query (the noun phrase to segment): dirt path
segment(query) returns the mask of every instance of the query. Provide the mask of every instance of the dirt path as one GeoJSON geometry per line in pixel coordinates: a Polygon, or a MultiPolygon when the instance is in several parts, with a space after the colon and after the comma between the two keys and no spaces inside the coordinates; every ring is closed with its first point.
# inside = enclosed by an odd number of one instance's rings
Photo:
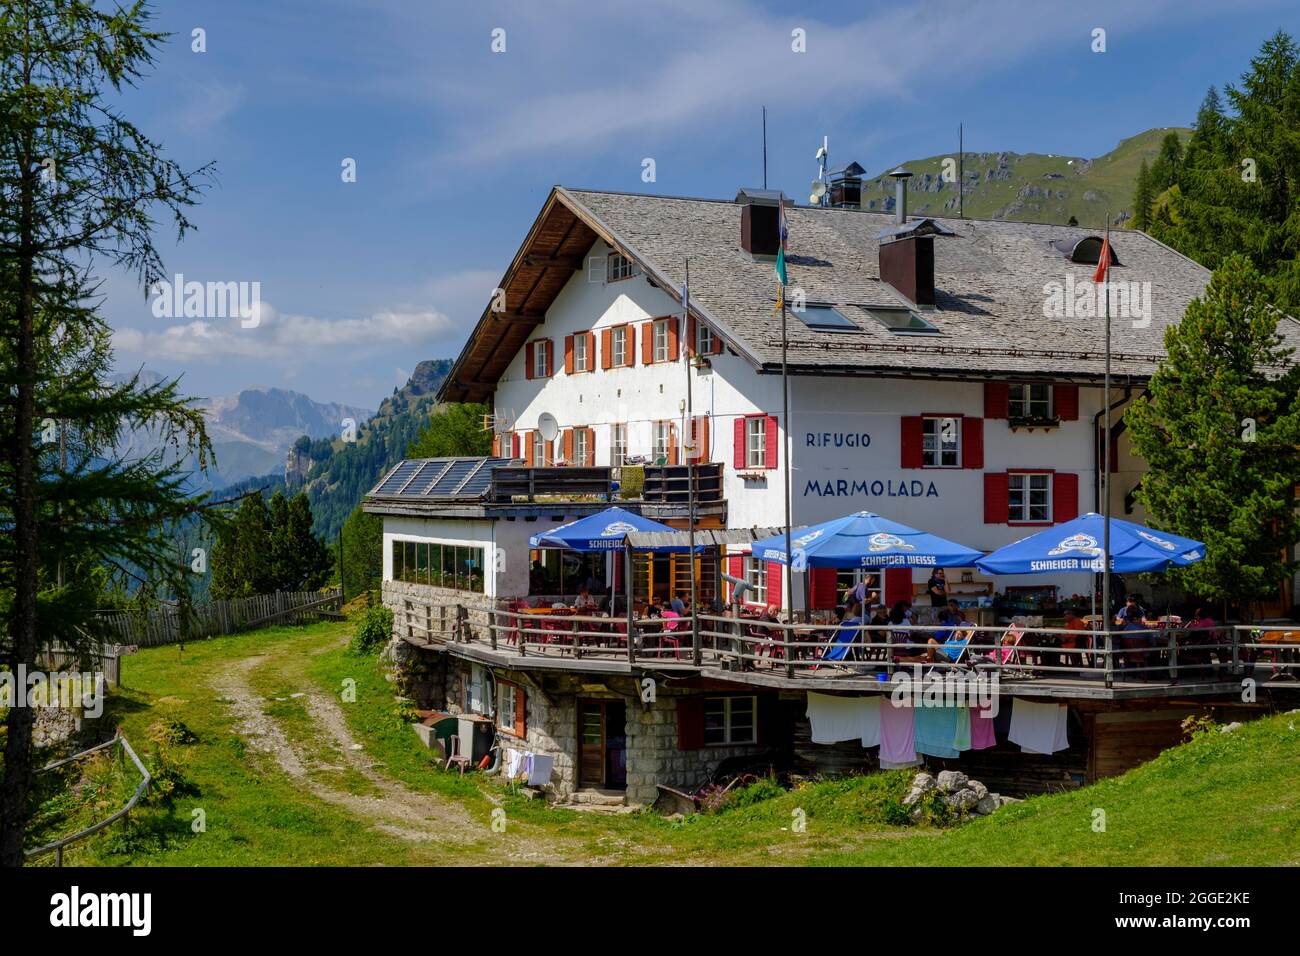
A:
{"type": "Polygon", "coordinates": [[[499,862],[516,864],[569,862],[572,858],[551,839],[542,840],[513,826],[504,833],[494,833],[488,824],[473,817],[458,803],[437,793],[417,792],[377,771],[371,760],[353,738],[337,701],[314,690],[305,694],[304,704],[327,747],[351,770],[361,775],[377,792],[370,794],[352,793],[328,782],[329,772],[342,769],[338,764],[326,764],[294,742],[265,708],[269,700],[254,693],[248,679],[249,672],[271,659],[265,654],[238,660],[212,678],[211,687],[232,711],[236,731],[254,751],[267,755],[282,772],[314,797],[356,817],[365,826],[412,843],[444,845],[451,848],[488,843],[499,853],[499,862]]]}

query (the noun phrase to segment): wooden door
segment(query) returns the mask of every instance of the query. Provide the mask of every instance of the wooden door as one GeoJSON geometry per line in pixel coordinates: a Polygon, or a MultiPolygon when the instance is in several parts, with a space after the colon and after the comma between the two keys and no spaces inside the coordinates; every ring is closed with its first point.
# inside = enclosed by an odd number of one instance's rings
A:
{"type": "Polygon", "coordinates": [[[606,789],[624,789],[626,785],[626,752],[625,705],[621,700],[578,699],[578,712],[579,786],[606,789]]]}

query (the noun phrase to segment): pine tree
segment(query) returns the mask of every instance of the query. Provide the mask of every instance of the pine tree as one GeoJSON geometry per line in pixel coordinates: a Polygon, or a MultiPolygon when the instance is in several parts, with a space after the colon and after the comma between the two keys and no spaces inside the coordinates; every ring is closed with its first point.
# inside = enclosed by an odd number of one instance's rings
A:
{"type": "Polygon", "coordinates": [[[358,505],[349,516],[342,529],[343,582],[346,595],[354,595],[377,587],[382,575],[383,550],[382,537],[383,520],[379,516],[365,512],[358,505]]]}
{"type": "Polygon", "coordinates": [[[1134,228],[1145,231],[1150,227],[1150,211],[1153,198],[1151,177],[1149,168],[1144,158],[1140,165],[1135,187],[1133,202],[1134,208],[1134,228]]]}
{"type": "Polygon", "coordinates": [[[1165,331],[1166,357],[1152,378],[1147,394],[1135,401],[1124,417],[1136,452],[1149,466],[1136,495],[1157,526],[1206,542],[1206,560],[1169,574],[1186,589],[1207,599],[1247,601],[1275,596],[1279,582],[1296,571],[1296,563],[1287,559],[1288,548],[1300,538],[1300,521],[1293,492],[1300,478],[1300,367],[1285,368],[1292,357],[1277,332],[1280,315],[1270,304],[1266,283],[1247,258],[1234,254],[1215,272],[1202,298],[1192,301],[1181,322],[1165,331]]]}
{"type": "Polygon", "coordinates": [[[210,557],[211,581],[209,592],[213,599],[220,600],[269,593],[275,590],[272,566],[271,541],[271,514],[261,493],[252,493],[242,499],[232,519],[218,529],[217,538],[210,557]]]}
{"type": "MultiPolygon", "coordinates": [[[[317,590],[324,585],[334,565],[334,559],[324,541],[313,532],[313,516],[307,495],[300,493],[288,502],[285,517],[285,523],[282,529],[273,528],[273,534],[288,547],[291,556],[284,564],[287,573],[276,582],[281,590],[317,590]]],[[[273,541],[272,552],[278,550],[273,541]]]]}
{"type": "MultiPolygon", "coordinates": [[[[0,647],[4,665],[33,668],[43,645],[97,632],[91,565],[108,565],[151,581],[171,578],[179,594],[182,574],[173,545],[159,531],[204,510],[184,489],[184,475],[160,453],[126,461],[113,452],[124,429],[152,427],[204,465],[211,453],[200,412],[188,406],[174,384],[109,383],[111,331],[94,309],[92,270],[107,261],[133,272],[146,286],[165,273],[151,234],[161,212],[183,237],[202,171],[188,172],[162,157],[159,147],[121,115],[122,92],[148,70],[163,36],[149,29],[150,16],[142,1],[101,11],[95,3],[70,0],[9,0],[0,7],[0,354],[0,554],[0,607],[8,628],[0,647]],[[51,426],[65,441],[47,441],[51,426]]],[[[21,866],[33,767],[33,708],[19,707],[8,710],[0,791],[0,865],[21,866]]]]}
{"type": "Polygon", "coordinates": [[[482,428],[483,416],[488,413],[487,406],[479,403],[449,403],[436,407],[419,435],[408,447],[407,457],[424,458],[470,456],[483,456],[490,453],[492,434],[482,428]]]}

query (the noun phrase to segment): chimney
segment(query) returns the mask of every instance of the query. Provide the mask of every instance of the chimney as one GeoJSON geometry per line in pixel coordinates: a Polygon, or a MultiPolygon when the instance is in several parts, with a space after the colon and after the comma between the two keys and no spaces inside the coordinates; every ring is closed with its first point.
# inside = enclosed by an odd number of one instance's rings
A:
{"type": "Polygon", "coordinates": [[[933,237],[929,236],[910,236],[879,244],[879,268],[881,280],[889,284],[905,298],[916,306],[931,306],[935,305],[933,237]]]}
{"type": "Polygon", "coordinates": [[[907,181],[913,174],[901,166],[888,174],[896,180],[895,214],[895,223],[900,226],[907,222],[907,181]]]}
{"type": "Polygon", "coordinates": [[[737,194],[735,201],[742,205],[740,243],[743,250],[755,256],[776,256],[779,246],[779,210],[783,197],[781,191],[747,188],[742,188],[737,194]]]}

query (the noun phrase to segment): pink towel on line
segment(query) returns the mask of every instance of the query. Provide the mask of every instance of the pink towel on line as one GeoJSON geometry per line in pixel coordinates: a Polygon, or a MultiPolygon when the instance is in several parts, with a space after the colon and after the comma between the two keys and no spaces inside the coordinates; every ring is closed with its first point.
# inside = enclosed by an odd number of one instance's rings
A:
{"type": "Polygon", "coordinates": [[[912,707],[894,705],[893,701],[887,697],[882,699],[880,710],[880,766],[884,769],[896,769],[913,766],[920,763],[915,750],[915,734],[914,711],[912,707]]]}
{"type": "Polygon", "coordinates": [[[988,749],[996,745],[996,738],[993,719],[990,706],[970,709],[970,731],[971,749],[976,750],[988,749]]]}

